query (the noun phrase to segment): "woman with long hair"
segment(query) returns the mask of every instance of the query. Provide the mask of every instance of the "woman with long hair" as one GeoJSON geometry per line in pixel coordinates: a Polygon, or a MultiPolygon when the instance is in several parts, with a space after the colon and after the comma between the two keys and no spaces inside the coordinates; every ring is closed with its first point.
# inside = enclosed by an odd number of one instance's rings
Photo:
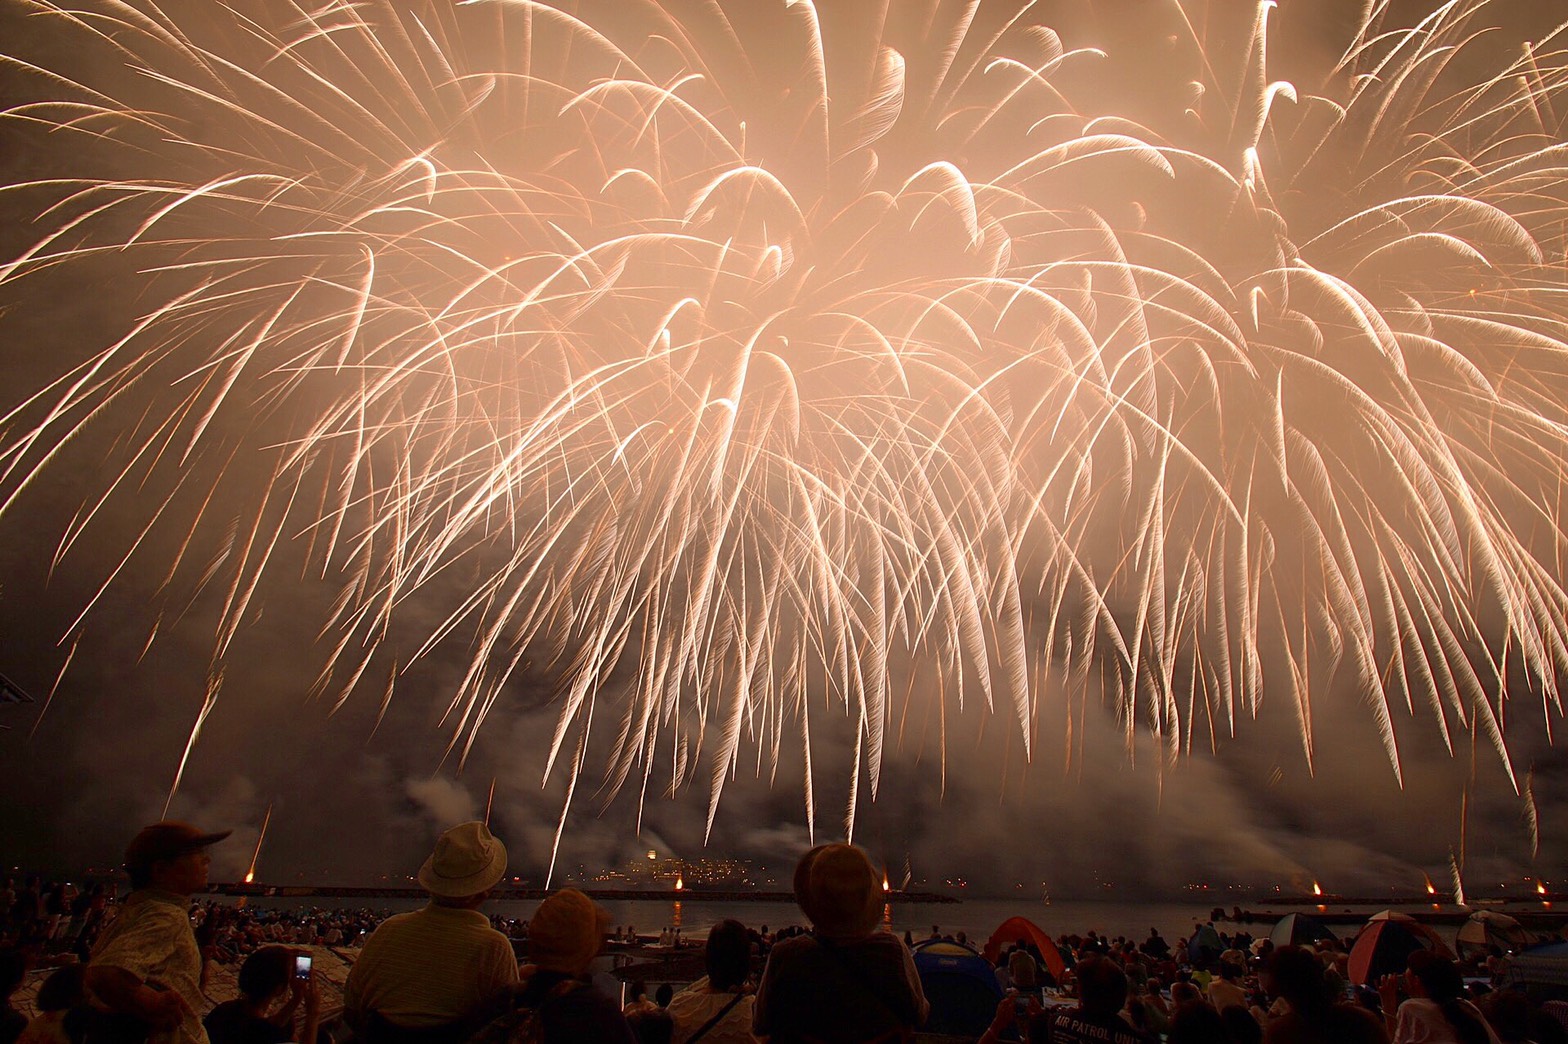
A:
{"type": "Polygon", "coordinates": [[[1385,976],[1379,987],[1384,1016],[1393,1032],[1393,1044],[1500,1044],[1499,1039],[1476,1007],[1463,997],[1463,980],[1454,961],[1427,950],[1418,950],[1410,955],[1404,976],[1385,976]],[[1403,984],[1408,999],[1398,1002],[1398,987],[1403,984]]]}

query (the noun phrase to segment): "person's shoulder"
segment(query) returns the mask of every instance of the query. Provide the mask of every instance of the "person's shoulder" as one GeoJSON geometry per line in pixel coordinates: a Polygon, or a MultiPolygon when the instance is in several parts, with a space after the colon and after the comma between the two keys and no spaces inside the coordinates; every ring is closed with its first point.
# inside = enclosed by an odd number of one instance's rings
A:
{"type": "Polygon", "coordinates": [[[569,980],[569,984],[564,983],[551,990],[549,998],[543,1005],[548,1021],[587,1022],[604,1026],[628,1026],[621,1008],[614,1000],[590,985],[576,980],[569,980]]]}
{"type": "Polygon", "coordinates": [[[190,914],[187,906],[167,898],[151,896],[135,904],[127,902],[122,909],[120,920],[132,918],[141,923],[176,923],[188,926],[190,922],[190,914]]]}
{"type": "Polygon", "coordinates": [[[1447,1019],[1438,1003],[1426,997],[1409,997],[1400,1003],[1396,1013],[1398,1017],[1405,1020],[1434,1021],[1446,1023],[1447,1019]]]}
{"type": "Polygon", "coordinates": [[[780,959],[787,959],[792,956],[817,950],[819,945],[814,937],[808,934],[801,934],[775,943],[769,952],[769,960],[780,959]]]}
{"type": "Polygon", "coordinates": [[[210,1011],[202,1022],[214,1044],[282,1044],[290,1039],[289,1032],[265,1019],[252,1015],[246,1010],[243,1001],[237,999],[220,1003],[210,1011]]]}
{"type": "Polygon", "coordinates": [[[1091,1039],[1139,1044],[1157,1039],[1133,1026],[1119,1015],[1100,1017],[1089,1015],[1080,1006],[1059,1008],[1043,1013],[1035,1025],[1049,1028],[1058,1036],[1052,1039],[1072,1040],[1091,1039]]]}
{"type": "Polygon", "coordinates": [[[707,987],[708,980],[705,978],[689,984],[673,994],[666,1009],[671,1011],[688,1008],[704,1004],[713,993],[707,987]]]}
{"type": "Polygon", "coordinates": [[[373,939],[378,935],[388,936],[394,934],[401,928],[412,923],[419,923],[423,910],[414,910],[391,915],[383,920],[370,934],[366,939],[373,939]]]}
{"type": "Polygon", "coordinates": [[[206,1014],[203,1021],[207,1023],[220,1022],[234,1018],[236,1013],[244,1012],[244,1002],[236,998],[219,1003],[206,1014]]]}
{"type": "Polygon", "coordinates": [[[28,1028],[29,1021],[25,1014],[8,1007],[0,1017],[0,1044],[14,1044],[28,1028]]]}
{"type": "Polygon", "coordinates": [[[1380,1017],[1362,1005],[1349,1002],[1341,1002],[1334,1005],[1332,1010],[1337,1019],[1336,1033],[1347,1042],[1379,1042],[1388,1040],[1387,1032],[1380,1017]]]}
{"type": "Polygon", "coordinates": [[[905,953],[905,948],[901,938],[889,932],[877,931],[853,941],[837,945],[858,955],[874,955],[879,956],[905,953]]]}
{"type": "Polygon", "coordinates": [[[900,950],[905,948],[902,938],[890,931],[878,930],[863,939],[863,944],[879,947],[900,950]]]}

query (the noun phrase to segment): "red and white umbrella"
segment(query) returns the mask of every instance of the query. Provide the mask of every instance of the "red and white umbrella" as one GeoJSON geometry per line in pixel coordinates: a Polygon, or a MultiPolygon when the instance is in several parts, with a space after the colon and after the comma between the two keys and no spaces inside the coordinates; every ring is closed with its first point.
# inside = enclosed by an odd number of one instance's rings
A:
{"type": "Polygon", "coordinates": [[[1358,934],[1351,948],[1346,972],[1351,982],[1357,984],[1375,984],[1383,975],[1403,973],[1406,969],[1409,955],[1417,949],[1428,949],[1451,959],[1454,955],[1434,930],[1409,915],[1391,911],[1383,911],[1374,915],[1358,934]]]}

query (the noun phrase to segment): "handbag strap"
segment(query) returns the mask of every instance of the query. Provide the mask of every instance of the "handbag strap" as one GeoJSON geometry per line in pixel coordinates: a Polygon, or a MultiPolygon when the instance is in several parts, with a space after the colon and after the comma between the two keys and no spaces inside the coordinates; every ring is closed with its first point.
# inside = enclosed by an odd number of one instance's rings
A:
{"type": "Polygon", "coordinates": [[[699,1028],[687,1039],[686,1044],[695,1044],[727,1016],[744,997],[744,993],[736,993],[728,1003],[699,1028]]]}

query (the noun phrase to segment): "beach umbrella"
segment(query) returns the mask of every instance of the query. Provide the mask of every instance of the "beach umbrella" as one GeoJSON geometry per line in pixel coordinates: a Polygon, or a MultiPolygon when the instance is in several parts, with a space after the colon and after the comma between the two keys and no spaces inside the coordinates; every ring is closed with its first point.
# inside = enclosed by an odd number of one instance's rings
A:
{"type": "Polygon", "coordinates": [[[1049,935],[1027,918],[1015,916],[1006,920],[993,932],[982,951],[984,958],[994,966],[1006,945],[1024,942],[1033,943],[1039,950],[1046,968],[1059,983],[1066,972],[1065,961],[1056,945],[1049,935]]]}
{"type": "Polygon", "coordinates": [[[1290,913],[1281,918],[1270,932],[1269,939],[1277,947],[1289,945],[1310,946],[1321,939],[1336,940],[1334,933],[1321,922],[1307,915],[1295,913],[1290,913]]]}
{"type": "Polygon", "coordinates": [[[1406,969],[1409,955],[1419,949],[1427,949],[1449,958],[1453,957],[1447,946],[1431,928],[1407,915],[1384,911],[1371,919],[1360,931],[1351,947],[1347,970],[1348,980],[1357,985],[1376,984],[1384,975],[1403,973],[1406,969]]]}
{"type": "Polygon", "coordinates": [[[913,950],[914,963],[925,995],[931,1006],[930,1015],[923,1030],[928,1033],[973,1038],[983,1034],[994,1017],[1003,993],[992,965],[978,952],[967,945],[939,940],[929,940],[915,946],[913,950]]]}
{"type": "Polygon", "coordinates": [[[1494,945],[1505,951],[1523,950],[1532,940],[1532,934],[1520,925],[1516,918],[1497,911],[1484,910],[1474,912],[1459,929],[1456,938],[1456,948],[1460,957],[1466,957],[1472,955],[1485,956],[1494,945]]]}

